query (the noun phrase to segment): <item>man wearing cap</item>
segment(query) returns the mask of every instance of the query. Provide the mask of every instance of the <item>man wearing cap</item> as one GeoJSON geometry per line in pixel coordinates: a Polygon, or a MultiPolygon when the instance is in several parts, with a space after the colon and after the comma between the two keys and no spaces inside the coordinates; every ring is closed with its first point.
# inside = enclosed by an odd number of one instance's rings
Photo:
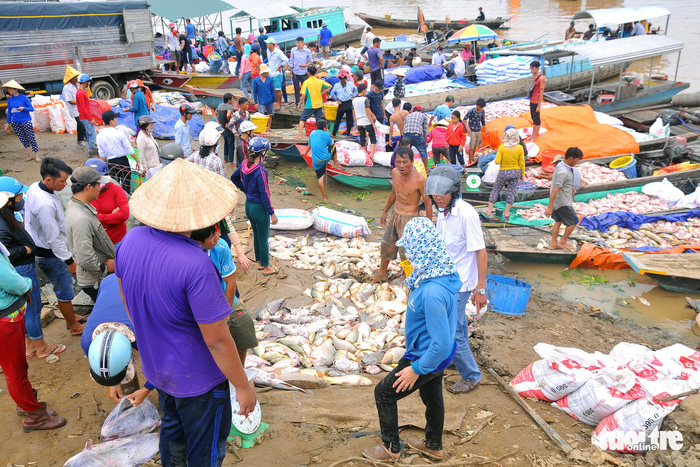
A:
{"type": "Polygon", "coordinates": [[[305,46],[303,37],[296,37],[296,47],[291,50],[290,54],[289,65],[292,69],[292,79],[294,87],[295,97],[295,102],[298,106],[300,102],[300,90],[301,86],[308,77],[307,71],[307,67],[313,64],[313,59],[311,51],[305,46]]]}
{"type": "Polygon", "coordinates": [[[426,172],[428,172],[428,165],[426,143],[426,139],[428,134],[429,122],[429,117],[423,113],[423,110],[421,106],[414,106],[412,112],[407,115],[404,121],[403,135],[410,138],[412,146],[417,149],[424,164],[426,172]]]}
{"type": "Polygon", "coordinates": [[[101,130],[97,136],[96,141],[100,156],[106,160],[110,171],[110,176],[121,184],[125,191],[129,193],[131,189],[130,180],[130,165],[127,155],[134,155],[135,152],[130,142],[124,133],[116,128],[118,114],[110,110],[102,113],[102,119],[106,127],[101,130]]]}
{"type": "Polygon", "coordinates": [[[569,40],[574,38],[580,36],[580,33],[577,32],[575,28],[575,22],[571,20],[570,24],[565,33],[565,40],[569,40]]]}
{"type": "Polygon", "coordinates": [[[197,242],[190,238],[191,232],[214,224],[227,215],[237,204],[237,192],[229,181],[186,161],[176,160],[139,188],[130,201],[132,215],[145,225],[131,229],[117,249],[116,270],[125,304],[133,325],[140,352],[143,374],[158,391],[163,418],[160,436],[160,452],[163,465],[221,465],[226,452],[226,442],[231,426],[231,408],[229,382],[235,387],[241,415],[248,415],[255,407],[256,395],[246,376],[227,323],[232,311],[220,283],[221,279],[213,263],[197,242]],[[201,208],[201,201],[208,199],[217,199],[204,212],[201,208]],[[199,179],[202,183],[192,184],[192,179],[199,179]],[[191,195],[182,197],[183,190],[191,195]]]}
{"type": "Polygon", "coordinates": [[[438,122],[445,119],[449,120],[451,116],[451,107],[454,103],[454,96],[448,95],[445,100],[445,103],[440,105],[436,107],[430,119],[429,124],[430,125],[434,122],[438,122]]]}
{"type": "Polygon", "coordinates": [[[371,88],[366,95],[370,105],[370,109],[375,116],[377,121],[383,125],[385,121],[385,115],[383,106],[384,92],[383,94],[384,87],[384,83],[383,79],[372,80],[371,88]]]}
{"type": "MultiPolygon", "coordinates": [[[[120,186],[109,179],[110,183],[100,183],[100,192],[96,200],[89,202],[97,210],[97,216],[113,244],[116,245],[121,241],[126,234],[127,228],[126,223],[129,217],[129,210],[128,201],[126,193],[120,186]]],[[[108,173],[108,168],[106,163],[102,159],[96,158],[90,158],[84,164],[85,167],[91,167],[105,177],[108,173]]]]}
{"type": "Polygon", "coordinates": [[[82,74],[78,76],[79,86],[76,95],[76,106],[78,109],[78,116],[84,128],[88,146],[88,154],[95,146],[97,133],[95,129],[95,119],[90,106],[90,102],[87,93],[87,89],[91,80],[91,78],[86,74],[82,74]]]}
{"type": "Polygon", "coordinates": [[[196,112],[190,104],[182,104],[179,109],[180,113],[180,117],[174,127],[174,140],[182,149],[185,155],[188,156],[192,153],[192,146],[189,125],[188,123],[196,112]]]}
{"type": "Polygon", "coordinates": [[[57,193],[65,188],[72,169],[62,160],[49,157],[42,160],[40,168],[41,181],[31,185],[26,195],[25,210],[25,228],[32,238],[36,246],[37,265],[48,277],[52,284],[60,312],[64,317],[72,335],[79,336],[83,330],[83,325],[78,323],[79,318],[75,316],[72,303],[74,295],[71,275],[76,273],[76,263],[69,250],[67,242],[64,212],[57,193]]]}
{"type": "Polygon", "coordinates": [[[329,56],[330,48],[332,45],[332,40],[333,36],[332,32],[328,29],[327,24],[323,21],[321,30],[319,32],[319,41],[320,49],[323,54],[324,59],[328,60],[329,56]]]}
{"type": "Polygon", "coordinates": [[[323,94],[325,94],[331,89],[331,85],[325,81],[316,78],[316,67],[312,65],[308,67],[309,78],[302,84],[301,93],[301,102],[297,105],[299,110],[304,103],[304,109],[300,117],[299,130],[298,138],[301,138],[304,125],[307,119],[312,116],[317,120],[323,119],[323,94]]]}
{"type": "Polygon", "coordinates": [[[285,54],[276,46],[276,42],[274,38],[268,38],[266,41],[268,53],[267,63],[269,70],[269,76],[272,80],[274,85],[276,100],[275,109],[281,109],[282,92],[282,88],[285,82],[284,75],[285,70],[288,68],[289,60],[285,54]]]}
{"type": "Polygon", "coordinates": [[[96,201],[100,193],[100,184],[108,184],[111,180],[108,176],[103,176],[92,167],[83,166],[76,169],[71,176],[71,189],[73,196],[67,205],[65,214],[67,242],[74,259],[77,264],[76,275],[78,284],[82,289],[92,300],[96,302],[98,285],[106,275],[114,272],[114,264],[115,250],[112,242],[98,218],[96,208],[89,203],[96,201]]]}
{"type": "Polygon", "coordinates": [[[380,48],[381,42],[380,38],[375,37],[373,40],[373,44],[371,48],[367,51],[366,56],[367,57],[370,69],[371,81],[373,83],[378,80],[383,80],[384,78],[383,70],[382,65],[382,56],[380,48]]]}
{"type": "Polygon", "coordinates": [[[134,121],[137,123],[136,128],[136,137],[140,132],[140,127],[138,124],[140,116],[150,115],[149,108],[145,95],[137,81],[134,80],[129,82],[128,87],[132,94],[132,104],[123,110],[134,113],[134,121]]]}
{"type": "MultiPolygon", "coordinates": [[[[254,79],[252,89],[254,103],[258,105],[258,111],[266,115],[273,116],[276,104],[276,91],[273,79],[269,76],[270,70],[266,64],[262,64],[260,67],[260,75],[254,79]]],[[[271,128],[271,117],[268,121],[268,132],[271,128]]]]}

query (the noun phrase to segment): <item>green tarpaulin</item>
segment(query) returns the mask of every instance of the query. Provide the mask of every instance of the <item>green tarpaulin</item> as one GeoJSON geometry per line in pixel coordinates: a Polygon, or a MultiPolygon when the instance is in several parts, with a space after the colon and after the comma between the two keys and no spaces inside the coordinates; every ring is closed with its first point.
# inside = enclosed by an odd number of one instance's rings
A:
{"type": "Polygon", "coordinates": [[[234,9],[231,5],[221,0],[199,0],[195,1],[185,0],[149,0],[151,12],[157,15],[174,21],[183,18],[196,18],[210,15],[224,11],[234,9]]]}
{"type": "MultiPolygon", "coordinates": [[[[553,219],[539,220],[527,220],[522,218],[518,211],[522,208],[527,209],[537,204],[547,205],[549,202],[549,198],[538,199],[515,203],[514,208],[511,212],[510,223],[520,225],[538,226],[547,225],[554,223],[553,219]]],[[[575,195],[574,200],[577,202],[586,202],[590,200],[603,198],[610,194],[633,192],[641,192],[642,186],[613,190],[594,192],[575,195]]],[[[503,210],[505,207],[505,201],[500,201],[495,204],[496,210],[503,210]]]]}

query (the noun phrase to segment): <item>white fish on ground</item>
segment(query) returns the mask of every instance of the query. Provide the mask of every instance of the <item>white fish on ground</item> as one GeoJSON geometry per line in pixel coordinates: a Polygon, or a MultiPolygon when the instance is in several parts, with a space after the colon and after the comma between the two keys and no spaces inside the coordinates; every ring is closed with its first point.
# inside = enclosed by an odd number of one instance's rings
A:
{"type": "Polygon", "coordinates": [[[398,347],[394,347],[386,352],[386,353],[382,359],[381,363],[386,365],[397,364],[406,352],[405,348],[398,347]]]}
{"type": "Polygon", "coordinates": [[[298,391],[308,394],[313,394],[310,390],[300,388],[286,382],[280,380],[272,373],[267,372],[262,370],[257,370],[256,374],[253,376],[252,380],[256,385],[272,387],[276,389],[281,389],[285,390],[298,391]]]}
{"type": "Polygon", "coordinates": [[[353,386],[368,386],[372,385],[372,381],[368,378],[364,376],[360,375],[347,375],[345,376],[341,376],[335,377],[325,376],[324,379],[332,385],[353,386]]]}
{"type": "Polygon", "coordinates": [[[376,365],[367,365],[364,369],[365,372],[369,374],[374,375],[379,374],[382,370],[376,365]]]}
{"type": "Polygon", "coordinates": [[[333,362],[333,358],[335,354],[336,350],[333,344],[333,341],[329,338],[325,338],[322,344],[319,345],[314,348],[313,349],[310,355],[311,362],[313,366],[330,366],[333,362]]]}
{"type": "Polygon", "coordinates": [[[345,358],[343,359],[338,359],[334,360],[333,365],[336,369],[343,373],[347,374],[358,373],[360,370],[360,365],[356,362],[345,358]]]}

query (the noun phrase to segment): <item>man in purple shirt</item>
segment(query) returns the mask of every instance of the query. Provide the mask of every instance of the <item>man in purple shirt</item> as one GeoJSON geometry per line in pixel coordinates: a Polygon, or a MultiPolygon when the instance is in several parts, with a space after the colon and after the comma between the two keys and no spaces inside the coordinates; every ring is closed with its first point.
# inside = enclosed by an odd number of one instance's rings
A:
{"type": "Polygon", "coordinates": [[[200,245],[189,237],[191,232],[224,217],[236,204],[237,195],[233,188],[223,187],[214,179],[217,175],[179,158],[161,170],[158,176],[145,183],[131,199],[130,206],[132,214],[145,225],[133,228],[118,246],[115,272],[119,280],[123,299],[132,322],[139,346],[143,374],[158,391],[163,417],[160,438],[160,453],[163,466],[186,465],[221,465],[226,452],[226,439],[230,431],[232,416],[228,380],[236,387],[236,397],[241,407],[240,414],[250,414],[256,403],[255,392],[249,384],[227,325],[227,319],[232,311],[221,287],[221,278],[214,265],[200,245]],[[175,211],[168,210],[181,190],[172,188],[203,177],[206,181],[202,189],[212,193],[202,195],[220,200],[204,214],[195,200],[175,211]]]}
{"type": "Polygon", "coordinates": [[[373,46],[368,50],[366,55],[370,69],[371,80],[371,84],[375,84],[375,81],[382,80],[383,83],[384,78],[382,64],[382,54],[380,49],[381,39],[376,36],[373,41],[373,46]]]}

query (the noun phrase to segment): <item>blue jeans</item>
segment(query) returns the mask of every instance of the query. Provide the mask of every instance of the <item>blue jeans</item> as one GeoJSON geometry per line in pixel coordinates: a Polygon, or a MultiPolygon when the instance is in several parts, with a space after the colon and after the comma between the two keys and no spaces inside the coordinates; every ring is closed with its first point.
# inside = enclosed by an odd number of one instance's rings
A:
{"type": "Polygon", "coordinates": [[[274,115],[274,106],[275,102],[274,101],[268,104],[258,104],[258,112],[262,113],[265,115],[270,115],[270,116],[274,115]]]}
{"type": "Polygon", "coordinates": [[[163,414],[159,446],[162,465],[166,467],[193,466],[201,467],[208,466],[221,466],[226,453],[226,441],[231,429],[232,417],[229,383],[224,381],[206,393],[198,396],[181,398],[174,397],[158,389],[160,403],[163,414]]]}
{"type": "Polygon", "coordinates": [[[459,373],[462,379],[475,383],[480,381],[481,377],[481,373],[471,351],[469,344],[469,340],[468,323],[466,315],[466,304],[469,299],[471,292],[459,292],[458,297],[458,321],[456,331],[456,338],[457,348],[453,360],[453,362],[459,373]]]}
{"type": "Polygon", "coordinates": [[[251,73],[250,71],[243,74],[240,79],[241,80],[240,85],[241,88],[246,98],[250,99],[250,94],[247,88],[251,88],[250,89],[252,93],[252,82],[251,73]]]}
{"type": "Polygon", "coordinates": [[[234,162],[235,146],[235,138],[234,134],[230,131],[227,130],[223,132],[224,142],[224,162],[234,162]]]}
{"type": "Polygon", "coordinates": [[[29,278],[32,282],[32,289],[30,293],[31,302],[26,303],[25,321],[26,331],[26,336],[33,340],[39,340],[44,337],[41,324],[41,312],[42,306],[40,285],[36,274],[34,262],[30,264],[15,266],[17,273],[26,278],[29,278]]]}
{"type": "Polygon", "coordinates": [[[93,124],[88,120],[80,120],[84,127],[87,141],[88,145],[88,151],[95,147],[97,133],[93,124]]]}
{"type": "Polygon", "coordinates": [[[51,282],[53,287],[54,292],[58,301],[64,302],[68,302],[72,301],[74,297],[73,282],[73,276],[69,273],[65,262],[57,258],[51,258],[37,257],[37,266],[44,272],[51,282]]]}
{"type": "Polygon", "coordinates": [[[404,133],[404,136],[411,138],[411,145],[417,149],[422,159],[427,159],[428,155],[427,154],[426,144],[424,136],[422,134],[414,133],[404,133]]]}
{"type": "Polygon", "coordinates": [[[240,64],[243,54],[243,52],[238,52],[238,50],[235,54],[236,60],[236,64],[235,75],[238,76],[240,71],[240,64]]]}

